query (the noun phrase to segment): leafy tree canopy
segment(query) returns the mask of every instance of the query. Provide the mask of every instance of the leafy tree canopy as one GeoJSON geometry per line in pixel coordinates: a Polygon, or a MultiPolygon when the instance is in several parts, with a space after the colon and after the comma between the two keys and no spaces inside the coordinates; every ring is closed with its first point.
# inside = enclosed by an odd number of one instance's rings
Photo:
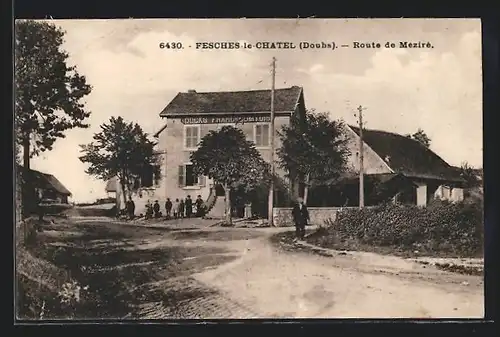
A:
{"type": "Polygon", "coordinates": [[[91,92],[91,86],[87,84],[85,76],[80,75],[74,66],[68,66],[67,62],[69,56],[61,47],[63,43],[64,31],[50,23],[27,20],[15,22],[15,107],[16,141],[24,146],[24,165],[29,164],[30,156],[38,155],[39,151],[51,150],[54,143],[58,138],[63,138],[66,130],[74,128],[85,128],[89,126],[85,122],[91,113],[85,109],[82,99],[91,92]]]}
{"type": "Polygon", "coordinates": [[[269,165],[264,160],[255,146],[253,142],[247,140],[242,130],[231,126],[224,126],[219,130],[212,130],[202,138],[197,151],[193,152],[191,156],[191,161],[196,174],[207,176],[222,184],[227,186],[232,189],[243,188],[248,191],[253,189],[264,182],[269,181],[269,165]]]}
{"type": "Polygon", "coordinates": [[[431,140],[424,131],[420,127],[416,132],[412,134],[408,134],[407,137],[411,138],[419,142],[428,148],[430,147],[431,141],[431,140]]]}
{"type": "Polygon", "coordinates": [[[461,163],[460,172],[461,176],[466,182],[466,187],[468,188],[472,188],[481,186],[482,172],[482,170],[475,169],[466,162],[461,163]]]}
{"type": "Polygon", "coordinates": [[[93,135],[93,142],[85,145],[80,145],[83,154],[79,159],[83,162],[89,164],[86,173],[97,177],[104,180],[110,179],[114,177],[118,177],[123,190],[131,192],[134,188],[135,182],[142,177],[145,172],[149,172],[158,178],[160,173],[157,156],[154,151],[155,143],[149,140],[147,135],[138,124],[130,123],[125,122],[122,117],[111,117],[108,123],[100,125],[101,131],[93,135]]]}
{"type": "Polygon", "coordinates": [[[306,112],[306,118],[301,120],[300,118],[294,116],[289,126],[283,126],[279,133],[281,140],[281,148],[277,150],[280,167],[286,170],[290,176],[295,177],[305,176],[309,178],[307,183],[311,185],[320,185],[338,178],[345,170],[347,161],[350,154],[347,147],[347,140],[345,136],[343,122],[330,120],[327,113],[317,113],[313,110],[306,112]]]}

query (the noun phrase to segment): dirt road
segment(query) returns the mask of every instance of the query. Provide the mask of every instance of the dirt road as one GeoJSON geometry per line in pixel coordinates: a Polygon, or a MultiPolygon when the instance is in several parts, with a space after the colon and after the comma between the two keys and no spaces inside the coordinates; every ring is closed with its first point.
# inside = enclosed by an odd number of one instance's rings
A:
{"type": "Polygon", "coordinates": [[[324,318],[392,318],[483,317],[483,285],[481,277],[449,273],[397,258],[373,254],[351,253],[329,257],[284,250],[270,242],[270,237],[277,232],[291,229],[247,228],[231,228],[208,227],[209,223],[198,220],[194,223],[185,222],[168,225],[161,224],[148,229],[141,225],[127,225],[100,221],[79,220],[72,228],[47,230],[44,234],[52,248],[60,252],[60,256],[71,253],[72,263],[52,258],[61,266],[74,270],[73,275],[99,293],[102,310],[94,308],[92,314],[98,317],[157,318],[324,318]]]}

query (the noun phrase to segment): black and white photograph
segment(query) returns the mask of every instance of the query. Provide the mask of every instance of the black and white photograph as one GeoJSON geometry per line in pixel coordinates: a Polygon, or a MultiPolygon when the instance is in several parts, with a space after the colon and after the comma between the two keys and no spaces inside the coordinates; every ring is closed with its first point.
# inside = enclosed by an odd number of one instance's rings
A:
{"type": "Polygon", "coordinates": [[[14,36],[15,272],[15,316],[23,321],[230,319],[381,318],[484,318],[483,123],[481,20],[477,19],[308,19],[115,19],[15,20],[14,36]]]}

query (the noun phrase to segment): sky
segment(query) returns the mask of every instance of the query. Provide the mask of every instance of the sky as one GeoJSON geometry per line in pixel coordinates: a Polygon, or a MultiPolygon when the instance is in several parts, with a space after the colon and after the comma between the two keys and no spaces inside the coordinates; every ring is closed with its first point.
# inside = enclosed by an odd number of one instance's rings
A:
{"type": "Polygon", "coordinates": [[[70,56],[68,62],[86,77],[93,90],[85,99],[86,108],[91,111],[90,128],[69,130],[64,139],[57,140],[53,150],[31,160],[32,168],[55,175],[73,194],[73,200],[77,202],[91,201],[105,196],[104,183],[85,174],[86,165],[79,161],[79,144],[89,143],[100,125],[116,115],[138,123],[151,135],[165,124],[158,115],[177,93],[193,89],[199,91],[225,91],[267,89],[271,87],[271,59],[276,56],[276,88],[303,86],[306,108],[329,113],[332,119],[341,119],[350,124],[356,124],[355,107],[363,105],[365,128],[408,134],[423,129],[431,139],[431,149],[453,166],[466,162],[475,167],[482,167],[482,82],[480,21],[476,19],[264,19],[203,19],[190,20],[166,19],[144,20],[138,19],[114,20],[49,20],[66,32],[63,48],[70,56]],[[254,44],[259,41],[326,42],[350,47],[333,49],[298,49],[266,50],[253,48],[242,50],[199,50],[194,47],[197,42],[215,42],[230,41],[254,44]],[[393,42],[398,46],[400,41],[430,42],[434,48],[353,48],[353,43],[393,42]],[[185,48],[181,50],[159,49],[160,42],[181,42],[185,48]]]}

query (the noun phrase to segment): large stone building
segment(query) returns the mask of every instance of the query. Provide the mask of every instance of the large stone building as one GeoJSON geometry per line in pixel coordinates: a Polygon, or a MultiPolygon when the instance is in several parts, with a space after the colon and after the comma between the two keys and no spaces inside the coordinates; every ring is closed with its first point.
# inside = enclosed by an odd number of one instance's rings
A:
{"type": "MultiPolygon", "coordinates": [[[[149,201],[159,200],[162,206],[168,196],[170,199],[185,198],[189,195],[193,198],[200,195],[214,211],[223,209],[217,206],[223,198],[216,198],[223,195],[223,190],[207,177],[197,176],[193,173],[190,157],[191,153],[196,150],[201,138],[212,130],[216,130],[226,125],[231,125],[242,129],[248,140],[255,142],[256,147],[266,161],[270,161],[270,137],[271,90],[236,91],[230,92],[197,92],[192,90],[178,93],[170,103],[161,111],[160,116],[163,121],[163,125],[155,135],[158,140],[157,152],[160,157],[161,175],[160,180],[146,175],[142,180],[140,189],[133,197],[138,213],[144,212],[144,205],[149,201]]],[[[279,131],[283,125],[288,125],[293,114],[305,115],[305,106],[303,88],[296,86],[275,90],[275,150],[280,147],[279,131]]],[[[107,185],[107,192],[119,192],[119,188],[116,183],[107,185]]],[[[282,175],[285,173],[277,169],[277,174],[282,175]]]]}

